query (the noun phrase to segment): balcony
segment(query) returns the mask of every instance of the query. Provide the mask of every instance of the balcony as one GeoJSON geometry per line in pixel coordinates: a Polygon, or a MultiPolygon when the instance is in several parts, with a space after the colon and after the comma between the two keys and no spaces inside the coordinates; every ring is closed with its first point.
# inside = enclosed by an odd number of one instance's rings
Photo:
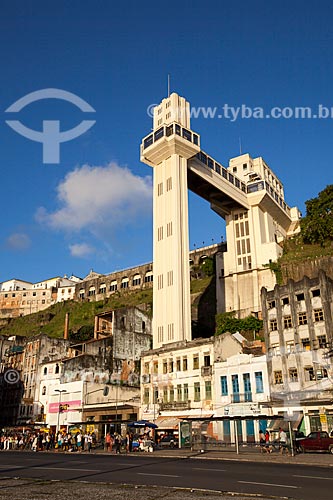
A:
{"type": "Polygon", "coordinates": [[[252,402],[252,392],[247,392],[242,394],[240,393],[235,393],[231,395],[231,403],[239,403],[252,402]]]}
{"type": "Polygon", "coordinates": [[[212,365],[207,365],[209,366],[202,366],[201,369],[201,376],[205,377],[213,375],[212,374],[212,365]]]}

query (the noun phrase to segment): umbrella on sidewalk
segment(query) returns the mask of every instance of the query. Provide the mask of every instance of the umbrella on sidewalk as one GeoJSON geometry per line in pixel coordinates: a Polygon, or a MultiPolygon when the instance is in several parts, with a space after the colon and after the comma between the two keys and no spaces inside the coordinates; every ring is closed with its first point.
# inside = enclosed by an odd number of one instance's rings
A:
{"type": "Polygon", "coordinates": [[[130,427],[146,427],[154,429],[158,427],[156,424],[146,420],[141,420],[133,422],[127,425],[130,427]]]}

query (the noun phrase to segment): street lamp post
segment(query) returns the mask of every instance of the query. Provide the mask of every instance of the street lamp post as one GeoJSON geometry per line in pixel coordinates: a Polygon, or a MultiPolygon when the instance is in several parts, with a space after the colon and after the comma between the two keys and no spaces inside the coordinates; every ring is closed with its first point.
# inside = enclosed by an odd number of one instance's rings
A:
{"type": "Polygon", "coordinates": [[[57,424],[56,432],[58,435],[59,430],[60,416],[61,410],[60,412],[61,398],[61,394],[68,392],[64,389],[54,389],[56,390],[54,391],[59,393],[58,409],[57,424]]]}

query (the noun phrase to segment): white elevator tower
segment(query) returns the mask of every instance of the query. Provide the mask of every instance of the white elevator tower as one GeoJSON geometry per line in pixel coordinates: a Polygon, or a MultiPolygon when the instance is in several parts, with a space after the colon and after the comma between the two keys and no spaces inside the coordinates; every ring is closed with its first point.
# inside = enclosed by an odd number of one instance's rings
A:
{"type": "Polygon", "coordinates": [[[188,209],[187,160],[200,151],[199,136],[190,130],[190,110],[189,103],[183,98],[174,93],[154,108],[153,133],[144,139],[141,151],[141,160],[154,168],[153,197],[154,202],[153,211],[154,216],[153,229],[154,278],[153,299],[153,347],[157,348],[164,344],[184,340],[191,340],[190,281],[189,258],[188,209]]]}
{"type": "Polygon", "coordinates": [[[154,252],[153,327],[153,348],[158,348],[165,344],[191,339],[189,244],[188,217],[188,189],[207,200],[213,210],[226,221],[227,251],[221,256],[217,281],[217,312],[234,311],[241,317],[260,312],[260,290],[262,286],[272,289],[277,281],[267,265],[282,256],[282,244],[284,239],[298,231],[299,212],[297,207],[289,208],[284,199],[284,189],[281,182],[261,157],[251,158],[249,154],[244,154],[230,160],[227,168],[201,150],[199,135],[190,130],[190,104],[183,98],[174,93],[154,108],[153,132],[144,138],[141,147],[141,161],[154,168],[153,208],[154,214],[153,230],[154,252]]]}

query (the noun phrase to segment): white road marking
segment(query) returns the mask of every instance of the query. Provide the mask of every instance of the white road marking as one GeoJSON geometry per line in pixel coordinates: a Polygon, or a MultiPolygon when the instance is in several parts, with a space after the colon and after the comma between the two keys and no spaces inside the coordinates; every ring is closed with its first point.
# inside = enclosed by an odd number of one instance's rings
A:
{"type": "Polygon", "coordinates": [[[238,481],[238,483],[250,484],[257,485],[274,486],[274,487],[291,488],[296,489],[300,488],[298,486],[286,485],[277,484],[271,483],[258,482],[242,481],[238,481]]]}
{"type": "Polygon", "coordinates": [[[1,464],[0,467],[1,468],[24,468],[23,466],[11,465],[5,465],[1,464]]]}
{"type": "Polygon", "coordinates": [[[222,469],[208,468],[193,468],[193,470],[209,471],[215,471],[219,472],[226,471],[226,469],[222,469]]]}
{"type": "Polygon", "coordinates": [[[177,478],[181,476],[176,475],[161,474],[153,473],[136,473],[139,475],[152,476],[166,477],[170,477],[177,478]]]}
{"type": "Polygon", "coordinates": [[[300,475],[293,475],[293,477],[305,478],[316,479],[333,480],[333,477],[326,477],[316,476],[300,475]]]}
{"type": "MultiPolygon", "coordinates": [[[[40,466],[38,467],[31,467],[32,470],[36,469],[51,470],[63,470],[71,472],[71,471],[90,472],[94,472],[98,473],[103,471],[100,470],[94,469],[73,468],[69,467],[66,468],[62,467],[48,467],[40,466]]],[[[104,471],[107,472],[109,471],[104,471]]]]}

